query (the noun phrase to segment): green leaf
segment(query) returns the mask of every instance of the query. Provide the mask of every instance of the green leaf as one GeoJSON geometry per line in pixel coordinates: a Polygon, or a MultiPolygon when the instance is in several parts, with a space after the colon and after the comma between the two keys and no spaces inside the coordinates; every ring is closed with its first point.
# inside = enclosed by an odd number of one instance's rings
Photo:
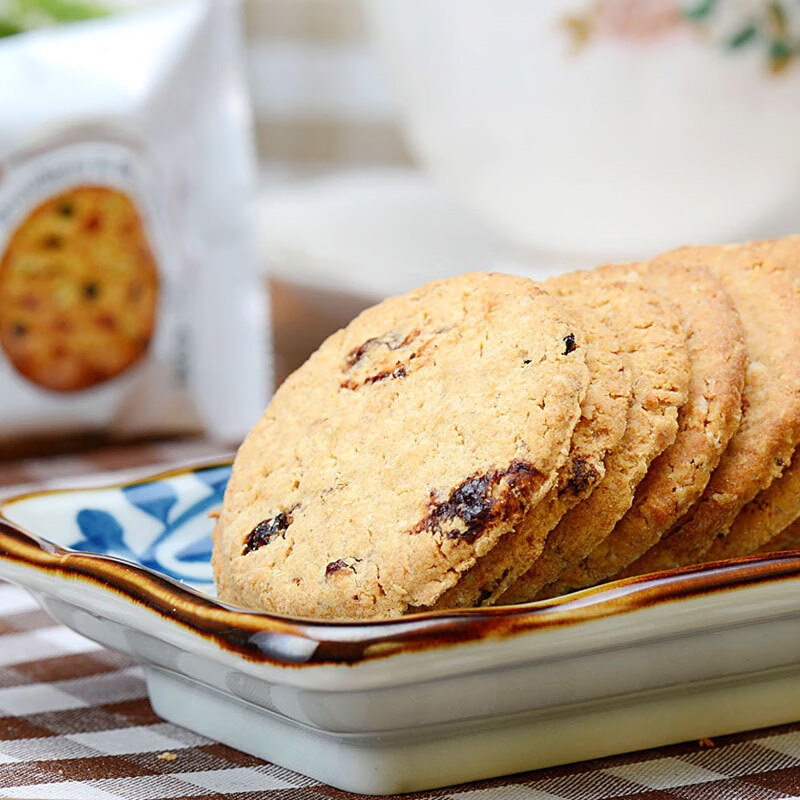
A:
{"type": "Polygon", "coordinates": [[[46,15],[54,22],[70,22],[90,19],[105,15],[109,12],[99,4],[88,0],[18,0],[20,8],[24,13],[35,12],[46,15]]]}
{"type": "Polygon", "coordinates": [[[786,41],[774,41],[770,47],[770,57],[774,59],[784,59],[791,56],[791,49],[786,41]]]}
{"type": "Polygon", "coordinates": [[[786,68],[794,54],[790,45],[785,41],[778,40],[772,42],[769,51],[770,68],[775,72],[779,72],[786,68]]]}
{"type": "Polygon", "coordinates": [[[17,23],[10,19],[0,18],[0,37],[4,37],[23,32],[23,28],[17,23]]]}
{"type": "Polygon", "coordinates": [[[683,10],[683,16],[688,19],[697,21],[705,19],[710,16],[716,4],[716,0],[701,0],[697,4],[683,10]]]}
{"type": "Polygon", "coordinates": [[[754,39],[757,33],[757,29],[753,24],[744,28],[732,37],[731,38],[728,43],[729,47],[734,49],[742,46],[754,39]]]}

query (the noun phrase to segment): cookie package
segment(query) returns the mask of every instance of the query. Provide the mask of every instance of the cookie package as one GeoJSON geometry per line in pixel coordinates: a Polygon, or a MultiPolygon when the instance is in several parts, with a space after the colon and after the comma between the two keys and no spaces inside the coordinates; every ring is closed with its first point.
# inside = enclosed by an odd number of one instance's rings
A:
{"type": "Polygon", "coordinates": [[[225,443],[239,440],[260,415],[269,392],[268,306],[258,269],[251,218],[256,169],[243,71],[243,46],[237,1],[179,0],[72,24],[18,34],[0,40],[0,107],[14,111],[0,117],[0,456],[23,452],[78,437],[125,438],[202,432],[225,443]]]}

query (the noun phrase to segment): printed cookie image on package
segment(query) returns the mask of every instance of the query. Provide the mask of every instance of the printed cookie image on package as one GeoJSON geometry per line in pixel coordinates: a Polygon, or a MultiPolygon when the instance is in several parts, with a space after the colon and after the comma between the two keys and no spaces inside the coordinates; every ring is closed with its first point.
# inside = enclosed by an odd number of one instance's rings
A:
{"type": "Polygon", "coordinates": [[[118,190],[100,186],[84,186],[63,192],[38,206],[15,231],[0,260],[0,345],[16,370],[32,382],[47,389],[64,392],[80,390],[110,380],[141,359],[150,344],[154,329],[159,283],[156,265],[140,216],[130,197],[118,190]]]}
{"type": "Polygon", "coordinates": [[[240,440],[261,415],[272,388],[268,286],[260,271],[253,222],[257,169],[244,72],[243,34],[238,0],[169,0],[66,25],[35,29],[0,38],[0,107],[10,112],[0,115],[0,458],[45,454],[134,439],[202,434],[226,447],[240,440]]]}

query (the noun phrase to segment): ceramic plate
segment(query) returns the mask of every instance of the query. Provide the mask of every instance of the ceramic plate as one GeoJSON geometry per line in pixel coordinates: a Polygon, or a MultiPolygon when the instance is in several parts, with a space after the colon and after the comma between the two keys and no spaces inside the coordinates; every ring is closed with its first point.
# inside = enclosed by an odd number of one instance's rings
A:
{"type": "Polygon", "coordinates": [[[212,510],[220,505],[231,464],[218,462],[195,465],[117,485],[32,493],[8,500],[0,506],[0,576],[29,588],[56,619],[102,644],[130,654],[143,665],[152,705],[162,717],[232,746],[350,791],[378,794],[412,791],[800,719],[800,552],[759,556],[616,582],[553,600],[519,606],[419,614],[385,622],[337,623],[293,619],[235,609],[215,600],[210,566],[212,510]]]}

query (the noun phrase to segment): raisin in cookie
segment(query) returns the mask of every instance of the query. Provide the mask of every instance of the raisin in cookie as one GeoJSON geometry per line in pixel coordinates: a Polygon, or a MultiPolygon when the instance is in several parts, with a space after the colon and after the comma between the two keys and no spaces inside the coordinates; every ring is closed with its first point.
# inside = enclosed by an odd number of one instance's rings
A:
{"type": "Polygon", "coordinates": [[[369,309],[332,337],[280,387],[263,417],[240,447],[215,533],[214,570],[222,600],[282,614],[328,618],[369,618],[394,616],[432,605],[472,565],[494,547],[550,489],[567,455],[588,382],[582,334],[563,306],[533,282],[509,276],[476,273],[432,284],[369,309]]]}
{"type": "Polygon", "coordinates": [[[15,369],[33,383],[51,390],[67,392],[86,388],[113,378],[139,360],[147,349],[153,333],[158,291],[157,268],[139,216],[131,200],[119,191],[103,187],[86,186],[69,190],[43,203],[28,216],[11,237],[0,262],[0,343],[15,369]]]}
{"type": "Polygon", "coordinates": [[[469,605],[492,605],[532,564],[541,553],[548,534],[570,508],[589,496],[605,475],[604,459],[621,441],[627,422],[627,413],[632,397],[631,371],[619,337],[596,310],[570,302],[569,296],[561,296],[561,300],[580,323],[586,338],[586,362],[590,375],[589,386],[581,410],[581,416],[574,430],[569,456],[559,474],[557,482],[542,502],[526,515],[517,530],[505,537],[460,580],[439,599],[436,608],[469,605]]]}

